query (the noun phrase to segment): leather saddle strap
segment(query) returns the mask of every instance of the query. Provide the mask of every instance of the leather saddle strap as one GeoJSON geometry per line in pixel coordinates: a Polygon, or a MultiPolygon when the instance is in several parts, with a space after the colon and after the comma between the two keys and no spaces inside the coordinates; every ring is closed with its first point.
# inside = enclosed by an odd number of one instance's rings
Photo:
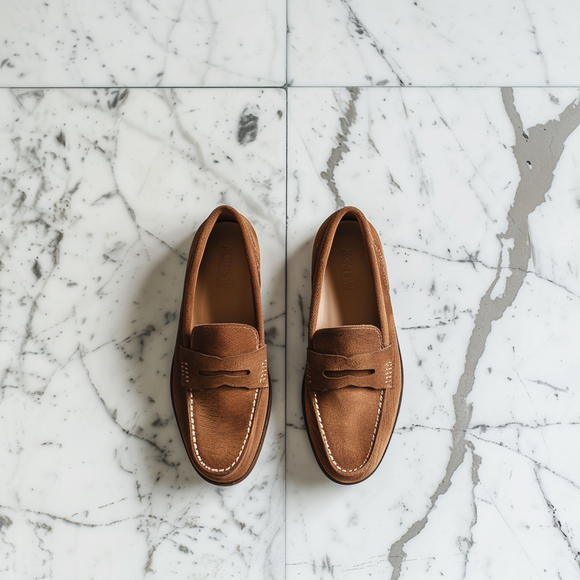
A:
{"type": "Polygon", "coordinates": [[[383,349],[372,352],[345,356],[318,353],[308,349],[305,376],[305,384],[308,389],[318,391],[324,391],[332,389],[338,389],[351,386],[362,387],[382,390],[392,388],[393,368],[393,349],[391,345],[383,349]],[[359,371],[353,374],[348,371],[359,371]],[[364,373],[360,371],[368,371],[364,373]]]}
{"type": "Polygon", "coordinates": [[[184,389],[199,390],[215,388],[222,386],[239,387],[250,389],[265,388],[269,385],[268,376],[266,346],[252,352],[224,357],[211,356],[180,346],[180,367],[181,384],[184,389]]]}

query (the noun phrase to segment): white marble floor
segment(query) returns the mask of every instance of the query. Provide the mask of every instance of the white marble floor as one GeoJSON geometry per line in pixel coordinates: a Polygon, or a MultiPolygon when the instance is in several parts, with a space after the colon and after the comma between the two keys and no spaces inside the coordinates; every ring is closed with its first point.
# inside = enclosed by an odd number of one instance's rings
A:
{"type": "Polygon", "coordinates": [[[324,0],[179,1],[141,0],[7,2],[0,18],[0,457],[0,579],[221,578],[244,579],[580,579],[580,468],[574,443],[580,438],[580,56],[580,6],[571,0],[463,2],[324,0]],[[168,379],[187,250],[196,227],[220,203],[232,203],[254,223],[263,249],[263,296],[274,397],[273,413],[262,455],[249,479],[231,488],[215,488],[197,477],[186,457],[171,410],[168,379]],[[368,481],[353,487],[338,486],[323,477],[309,448],[300,407],[312,240],[322,220],[342,205],[358,205],[378,228],[385,250],[405,371],[405,392],[395,434],[381,466],[368,481]]]}

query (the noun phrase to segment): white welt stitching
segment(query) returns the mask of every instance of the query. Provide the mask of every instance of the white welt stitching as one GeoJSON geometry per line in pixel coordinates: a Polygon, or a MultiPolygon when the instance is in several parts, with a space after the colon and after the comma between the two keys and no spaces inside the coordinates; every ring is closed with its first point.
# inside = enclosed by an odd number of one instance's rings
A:
{"type": "Polygon", "coordinates": [[[192,428],[192,441],[195,453],[198,460],[204,468],[210,471],[218,473],[226,472],[232,469],[236,464],[239,461],[248,439],[253,421],[258,393],[260,389],[256,389],[253,403],[251,415],[245,438],[238,455],[232,464],[228,467],[219,469],[210,467],[203,461],[200,455],[197,443],[195,429],[193,406],[193,392],[189,391],[190,405],[190,416],[192,428]]]}
{"type": "Polygon", "coordinates": [[[385,383],[389,389],[393,386],[392,382],[393,372],[393,363],[392,361],[388,361],[385,366],[385,383]]]}
{"type": "Polygon", "coordinates": [[[326,449],[329,456],[336,468],[345,473],[355,472],[362,468],[367,462],[372,451],[377,430],[382,407],[383,397],[385,391],[381,389],[379,404],[373,434],[368,453],[363,462],[358,467],[351,469],[345,469],[339,466],[333,456],[328,443],[324,429],[321,417],[316,392],[313,393],[317,417],[326,449]]]}

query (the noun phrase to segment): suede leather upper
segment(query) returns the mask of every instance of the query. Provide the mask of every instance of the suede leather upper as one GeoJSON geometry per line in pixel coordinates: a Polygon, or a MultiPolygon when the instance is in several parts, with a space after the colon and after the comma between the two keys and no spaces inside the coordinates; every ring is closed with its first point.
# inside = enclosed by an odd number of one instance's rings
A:
{"type": "MultiPolygon", "coordinates": [[[[351,484],[363,481],[376,470],[385,452],[392,433],[400,404],[402,389],[402,368],[390,298],[387,272],[378,235],[359,209],[346,207],[331,215],[323,224],[316,237],[313,252],[312,279],[313,286],[309,330],[309,341],[304,381],[303,396],[306,426],[316,458],[327,476],[338,483],[351,484]],[[332,305],[322,305],[324,277],[333,274],[327,270],[337,230],[340,223],[356,221],[358,228],[350,227],[362,240],[365,255],[358,254],[359,264],[351,261],[355,253],[348,249],[341,249],[343,277],[340,281],[347,297],[350,289],[355,287],[359,273],[368,270],[372,278],[370,299],[377,304],[368,305],[367,312],[376,312],[376,324],[371,324],[366,320],[349,320],[349,324],[326,327],[320,325],[319,311],[325,308],[332,312],[332,305]]],[[[356,315],[346,313],[348,318],[356,315]]]]}
{"type": "MultiPolygon", "coordinates": [[[[192,243],[186,273],[178,333],[173,363],[171,387],[173,404],[182,439],[193,466],[204,479],[218,485],[231,485],[244,479],[252,469],[259,453],[268,421],[270,406],[269,381],[260,292],[259,255],[257,237],[250,223],[229,205],[217,208],[199,228],[192,243]],[[216,285],[223,290],[225,279],[236,293],[236,280],[230,280],[231,250],[223,243],[225,259],[215,264],[214,270],[202,268],[206,247],[216,225],[224,222],[238,224],[242,248],[233,248],[236,259],[242,256],[245,263],[236,265],[241,271],[247,266],[251,288],[251,304],[243,304],[245,311],[253,313],[254,324],[219,320],[212,322],[196,320],[196,288],[203,284],[216,285]],[[211,280],[199,280],[200,271],[215,273],[211,280]]],[[[209,303],[209,317],[220,311],[220,306],[209,303]]],[[[217,242],[219,256],[220,242],[218,237],[217,242]]],[[[216,291],[215,300],[221,295],[216,291]]]]}

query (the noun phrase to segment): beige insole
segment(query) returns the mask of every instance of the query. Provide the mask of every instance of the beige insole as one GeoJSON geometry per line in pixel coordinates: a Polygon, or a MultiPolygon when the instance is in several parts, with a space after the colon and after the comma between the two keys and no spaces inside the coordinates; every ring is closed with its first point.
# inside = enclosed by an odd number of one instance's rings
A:
{"type": "Polygon", "coordinates": [[[322,284],[322,291],[316,329],[349,325],[370,324],[380,326],[378,309],[372,275],[367,254],[360,227],[357,221],[343,221],[338,226],[332,246],[322,284]]]}
{"type": "Polygon", "coordinates": [[[231,222],[220,222],[215,225],[207,243],[202,260],[195,292],[194,302],[193,325],[213,323],[242,323],[255,326],[254,304],[248,262],[242,237],[238,224],[231,222]]]}

